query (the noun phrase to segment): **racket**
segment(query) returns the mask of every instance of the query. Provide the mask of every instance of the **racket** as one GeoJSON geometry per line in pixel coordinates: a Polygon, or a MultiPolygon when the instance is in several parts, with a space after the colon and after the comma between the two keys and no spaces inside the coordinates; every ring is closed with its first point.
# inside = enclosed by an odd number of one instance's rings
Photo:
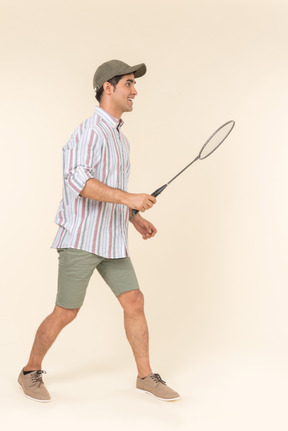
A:
{"type": "MultiPolygon", "coordinates": [[[[152,196],[156,197],[165,190],[168,185],[170,184],[188,168],[195,162],[198,160],[203,160],[210,156],[214,151],[219,148],[219,147],[229,135],[234,127],[235,122],[232,120],[225,123],[216,130],[208,139],[201,148],[199,153],[195,159],[191,162],[183,169],[178,173],[169,181],[167,183],[160,187],[151,194],[152,196]]],[[[135,215],[140,211],[133,209],[132,211],[132,215],[135,215]]]]}

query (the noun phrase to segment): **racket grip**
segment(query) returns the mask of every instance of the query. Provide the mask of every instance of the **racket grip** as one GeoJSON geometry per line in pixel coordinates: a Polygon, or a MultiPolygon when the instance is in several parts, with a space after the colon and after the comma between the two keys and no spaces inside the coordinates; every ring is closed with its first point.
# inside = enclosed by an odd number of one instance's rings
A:
{"type": "Polygon", "coordinates": [[[135,216],[139,211],[140,210],[132,209],[132,216],[135,216]]]}
{"type": "Polygon", "coordinates": [[[132,209],[132,217],[136,215],[139,211],[139,210],[132,209]]]}
{"type": "Polygon", "coordinates": [[[169,185],[167,184],[166,184],[162,186],[156,190],[151,194],[152,196],[157,197],[161,192],[162,194],[162,191],[169,185]]]}
{"type": "MultiPolygon", "coordinates": [[[[151,195],[155,197],[156,197],[169,185],[167,184],[164,185],[154,191],[151,195]]],[[[139,211],[140,210],[133,209],[132,212],[132,216],[135,216],[139,211]]]]}

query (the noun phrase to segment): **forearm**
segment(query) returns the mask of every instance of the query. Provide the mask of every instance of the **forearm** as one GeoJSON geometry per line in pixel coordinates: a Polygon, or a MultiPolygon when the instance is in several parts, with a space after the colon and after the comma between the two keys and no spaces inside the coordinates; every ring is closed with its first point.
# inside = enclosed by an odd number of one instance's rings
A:
{"type": "Polygon", "coordinates": [[[80,195],[87,198],[99,201],[111,203],[122,204],[127,205],[127,197],[128,193],[122,190],[110,187],[101,182],[96,179],[90,179],[86,182],[85,186],[81,192],[80,195]]]}
{"type": "Polygon", "coordinates": [[[135,208],[136,209],[143,212],[148,209],[152,207],[156,202],[155,197],[150,195],[144,194],[132,194],[119,189],[114,188],[110,187],[99,181],[93,178],[88,180],[80,193],[81,196],[99,201],[105,202],[125,205],[131,209],[135,208]]]}

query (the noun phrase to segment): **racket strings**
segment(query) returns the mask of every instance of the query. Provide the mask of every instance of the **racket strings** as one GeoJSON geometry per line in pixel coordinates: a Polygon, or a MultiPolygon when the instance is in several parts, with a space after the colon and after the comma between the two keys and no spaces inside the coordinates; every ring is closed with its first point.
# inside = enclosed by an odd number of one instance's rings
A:
{"type": "Polygon", "coordinates": [[[235,124],[235,122],[233,121],[229,121],[216,130],[214,133],[203,146],[200,151],[199,155],[199,159],[203,160],[213,153],[223,142],[228,136],[231,132],[235,124]]]}

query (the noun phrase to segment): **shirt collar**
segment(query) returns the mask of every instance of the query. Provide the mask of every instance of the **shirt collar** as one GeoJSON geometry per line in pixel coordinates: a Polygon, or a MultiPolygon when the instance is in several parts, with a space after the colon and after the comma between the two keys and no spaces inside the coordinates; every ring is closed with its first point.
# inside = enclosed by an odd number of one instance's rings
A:
{"type": "Polygon", "coordinates": [[[124,122],[120,117],[120,120],[114,117],[102,108],[97,106],[95,109],[95,115],[99,115],[102,119],[106,120],[113,126],[119,130],[119,129],[124,123],[124,122]]]}

